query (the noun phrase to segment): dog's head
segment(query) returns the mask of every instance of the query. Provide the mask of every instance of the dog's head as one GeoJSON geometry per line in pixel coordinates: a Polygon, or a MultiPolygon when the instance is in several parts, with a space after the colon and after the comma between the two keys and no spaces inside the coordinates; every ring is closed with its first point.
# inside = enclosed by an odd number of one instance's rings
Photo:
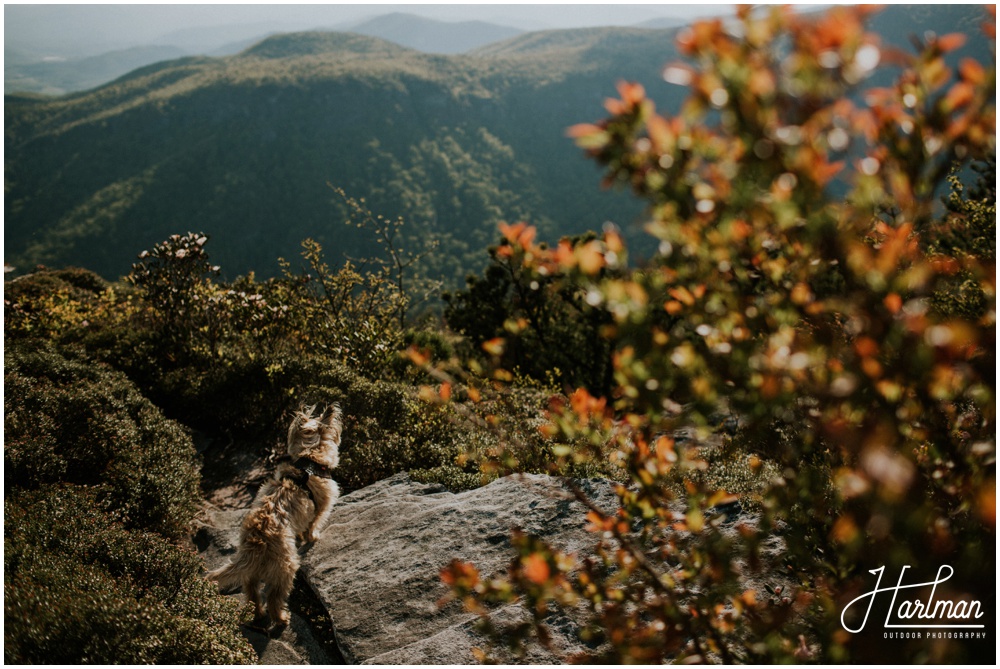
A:
{"type": "Polygon", "coordinates": [[[316,406],[304,407],[294,413],[288,434],[288,454],[294,458],[308,457],[318,463],[331,468],[336,467],[339,461],[339,450],[342,428],[342,414],[338,405],[332,403],[318,418],[315,414],[316,406]]]}

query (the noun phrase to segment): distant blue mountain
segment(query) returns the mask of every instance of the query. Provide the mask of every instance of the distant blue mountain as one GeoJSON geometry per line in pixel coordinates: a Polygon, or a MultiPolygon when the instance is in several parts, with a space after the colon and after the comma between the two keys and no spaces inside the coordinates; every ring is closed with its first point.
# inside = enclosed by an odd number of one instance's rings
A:
{"type": "Polygon", "coordinates": [[[113,80],[135,69],[160,61],[173,59],[186,55],[185,51],[175,46],[147,46],[114,51],[100,55],[80,59],[33,62],[25,62],[27,58],[15,59],[13,65],[8,57],[5,69],[5,93],[16,92],[34,92],[56,95],[90,89],[113,80]]]}
{"type": "Polygon", "coordinates": [[[520,29],[479,21],[446,22],[398,12],[377,17],[349,28],[352,32],[380,38],[426,53],[443,54],[460,54],[484,45],[518,36],[524,32],[520,29]]]}

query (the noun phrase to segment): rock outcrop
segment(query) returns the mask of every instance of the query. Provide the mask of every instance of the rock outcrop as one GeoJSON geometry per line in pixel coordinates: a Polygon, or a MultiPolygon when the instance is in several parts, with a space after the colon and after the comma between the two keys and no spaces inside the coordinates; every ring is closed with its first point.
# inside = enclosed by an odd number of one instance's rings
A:
{"type": "MultiPolygon", "coordinates": [[[[322,538],[305,556],[302,566],[307,579],[331,616],[340,649],[348,663],[397,664],[452,664],[473,662],[472,648],[486,644],[474,629],[475,618],[455,601],[441,608],[437,603],[446,593],[439,571],[454,558],[472,562],[484,577],[505,571],[514,555],[510,542],[511,529],[517,528],[540,537],[567,551],[587,550],[595,544],[594,536],[584,529],[586,509],[573,498],[562,479],[533,475],[520,475],[499,479],[482,488],[455,494],[439,486],[415,483],[404,473],[342,497],[322,538]]],[[[611,509],[615,498],[611,481],[577,481],[598,504],[611,509]]],[[[557,647],[568,652],[580,644],[570,623],[557,631],[557,647]]],[[[519,605],[494,613],[494,619],[512,621],[522,615],[519,605]]],[[[559,659],[535,648],[525,660],[552,663],[559,659]]]]}
{"type": "MultiPolygon", "coordinates": [[[[543,539],[562,551],[581,553],[592,552],[597,538],[585,529],[586,508],[574,498],[564,479],[538,475],[513,475],[468,492],[453,493],[438,485],[413,482],[405,472],[340,498],[320,541],[304,549],[300,575],[329,615],[340,657],[329,657],[329,662],[384,664],[464,664],[474,662],[473,647],[488,650],[500,661],[554,664],[573,654],[588,650],[579,639],[577,622],[565,616],[549,621],[554,654],[535,644],[523,658],[505,657],[476,630],[477,617],[455,602],[439,604],[447,592],[439,573],[453,558],[471,562],[485,578],[505,572],[515,555],[510,542],[511,531],[516,528],[543,539]]],[[[317,641],[293,616],[293,623],[277,640],[252,639],[263,663],[317,663],[317,641]]],[[[232,551],[244,510],[209,513],[209,526],[202,531],[200,549],[211,567],[232,551]]],[[[615,483],[604,480],[574,480],[593,502],[609,512],[616,508],[615,483]]],[[[720,532],[736,534],[738,523],[754,527],[758,520],[734,503],[716,510],[723,518],[720,532]]],[[[491,612],[491,619],[499,626],[525,621],[527,614],[519,603],[491,612]]],[[[784,550],[784,541],[777,535],[765,540],[761,556],[775,564],[784,550]]],[[[741,577],[741,586],[764,593],[766,587],[758,575],[741,577]]],[[[793,586],[773,570],[764,570],[769,585],[793,586]]],[[[316,637],[329,648],[328,630],[316,630],[316,637]]]]}

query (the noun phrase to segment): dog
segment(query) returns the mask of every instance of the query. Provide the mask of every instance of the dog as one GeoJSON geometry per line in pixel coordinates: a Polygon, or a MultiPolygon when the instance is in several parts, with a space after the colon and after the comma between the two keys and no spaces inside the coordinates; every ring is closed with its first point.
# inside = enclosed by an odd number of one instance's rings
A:
{"type": "Polygon", "coordinates": [[[239,585],[256,610],[252,627],[265,628],[264,600],[267,604],[266,619],[280,627],[287,626],[290,618],[287,603],[300,562],[296,539],[310,543],[315,542],[328,519],[339,494],[338,484],[332,479],[331,471],[338,466],[342,427],[342,415],[339,407],[334,403],[319,417],[314,417],[315,407],[304,407],[295,413],[288,432],[287,454],[279,459],[273,475],[261,488],[243,522],[237,551],[230,563],[210,573],[209,577],[225,589],[239,585]]]}

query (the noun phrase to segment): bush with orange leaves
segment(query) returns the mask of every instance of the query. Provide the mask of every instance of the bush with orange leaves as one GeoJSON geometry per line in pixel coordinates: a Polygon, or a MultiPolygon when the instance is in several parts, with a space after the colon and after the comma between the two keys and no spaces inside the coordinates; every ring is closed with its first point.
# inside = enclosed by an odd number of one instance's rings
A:
{"type": "MultiPolygon", "coordinates": [[[[985,618],[934,622],[981,624],[995,630],[995,253],[979,256],[928,242],[946,226],[962,225],[960,212],[942,220],[934,208],[937,191],[956,161],[995,157],[995,69],[964,59],[954,72],[943,59],[966,39],[962,35],[927,36],[914,56],[889,48],[864,28],[868,7],[835,7],[816,20],[774,6],[759,13],[742,7],[733,26],[717,20],[697,23],[678,38],[686,62],[667,65],[663,78],[691,92],[677,117],[660,117],[641,86],[622,82],[601,123],[575,126],[569,133],[606,171],[606,184],[625,184],[651,205],[648,232],[660,240],[658,254],[646,268],[612,275],[600,272],[610,260],[622,264],[627,250],[613,230],[584,246],[542,247],[524,227],[504,232],[526,271],[559,277],[612,315],[616,391],[602,399],[579,390],[571,402],[554,402],[545,431],[555,444],[609,444],[632,480],[619,488],[620,507],[611,515],[593,506],[588,517],[598,547],[592,557],[568,556],[529,537],[519,537],[508,577],[482,579],[472,566],[456,562],[442,574],[456,596],[488,617],[486,604],[523,597],[533,621],[516,634],[547,641],[546,622],[557,611],[577,617],[593,651],[582,659],[623,662],[970,661],[995,657],[993,640],[974,637],[977,630],[898,630],[902,600],[978,601],[985,618]],[[711,434],[720,405],[739,416],[740,426],[730,445],[745,450],[749,467],[759,466],[761,450],[779,467],[762,494],[760,515],[737,514],[734,523],[712,510],[725,497],[698,476],[700,442],[711,434]],[[933,307],[960,271],[986,301],[975,317],[933,307]],[[877,587],[931,582],[943,564],[954,573],[934,591],[900,590],[890,612],[888,590],[846,610],[850,602],[877,587]],[[876,68],[888,61],[903,68],[894,86],[864,92],[863,83],[876,68]],[[791,584],[771,593],[745,586],[777,569],[791,584]],[[779,535],[785,547],[777,565],[763,559],[762,542],[779,535]],[[686,442],[671,438],[682,427],[697,435],[686,442]]],[[[567,458],[590,456],[575,449],[552,449],[567,458]]],[[[982,27],[993,36],[992,17],[982,27]]]]}

